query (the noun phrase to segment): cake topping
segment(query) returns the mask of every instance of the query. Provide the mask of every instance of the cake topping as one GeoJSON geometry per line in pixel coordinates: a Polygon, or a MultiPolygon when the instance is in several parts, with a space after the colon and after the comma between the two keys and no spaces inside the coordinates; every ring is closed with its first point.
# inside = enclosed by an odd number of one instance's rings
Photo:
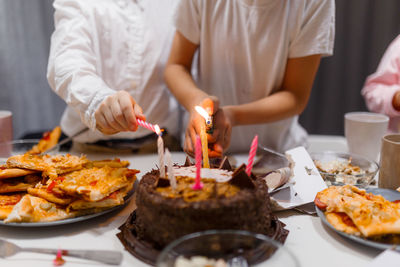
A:
{"type": "Polygon", "coordinates": [[[202,178],[203,187],[202,190],[193,190],[191,186],[194,182],[194,178],[188,177],[177,176],[177,188],[178,189],[174,190],[170,187],[157,187],[156,191],[166,198],[182,198],[186,202],[202,201],[207,200],[225,197],[230,197],[234,195],[241,190],[238,186],[225,182],[223,183],[214,181],[216,179],[202,178]]]}
{"type": "Polygon", "coordinates": [[[246,168],[246,166],[244,164],[235,170],[235,171],[232,176],[232,179],[228,182],[231,183],[233,185],[235,185],[240,188],[251,188],[251,189],[255,188],[255,186],[253,180],[247,174],[245,170],[246,168]]]}
{"type": "MultiPolygon", "coordinates": [[[[231,171],[220,169],[201,168],[201,179],[205,178],[214,179],[218,182],[226,182],[230,180],[232,178],[233,172],[231,171]]],[[[191,166],[185,167],[174,166],[174,172],[175,176],[189,177],[194,178],[196,177],[196,168],[195,166],[191,166]]]]}
{"type": "Polygon", "coordinates": [[[231,166],[227,157],[224,157],[224,158],[221,162],[219,166],[219,169],[222,169],[230,171],[232,170],[232,166],[231,166]]]}
{"type": "Polygon", "coordinates": [[[190,160],[188,156],[187,155],[185,161],[184,166],[187,167],[193,165],[190,160]]]}
{"type": "Polygon", "coordinates": [[[164,178],[160,177],[159,178],[157,181],[157,183],[156,187],[168,187],[170,186],[170,182],[169,179],[164,178]]]}

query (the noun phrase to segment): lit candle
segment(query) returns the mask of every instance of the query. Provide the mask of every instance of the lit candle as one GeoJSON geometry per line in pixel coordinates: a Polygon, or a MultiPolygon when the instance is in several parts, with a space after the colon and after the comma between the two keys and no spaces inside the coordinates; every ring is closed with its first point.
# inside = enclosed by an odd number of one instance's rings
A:
{"type": "Polygon", "coordinates": [[[206,132],[205,125],[202,125],[201,128],[201,134],[200,132],[201,139],[201,143],[203,158],[203,167],[206,168],[210,168],[209,162],[208,151],[208,143],[207,136],[206,132]]]}
{"type": "Polygon", "coordinates": [[[164,146],[163,141],[161,136],[162,134],[160,129],[158,125],[155,125],[155,132],[156,132],[158,136],[157,143],[158,151],[159,161],[160,177],[165,177],[165,172],[164,153],[164,146]]]}
{"type": "Polygon", "coordinates": [[[192,188],[194,190],[201,190],[203,186],[203,185],[201,182],[201,144],[202,146],[201,141],[199,136],[196,137],[195,152],[195,158],[196,174],[195,183],[192,188]]]}
{"type": "MultiPolygon", "coordinates": [[[[209,168],[208,148],[208,143],[206,129],[206,124],[202,124],[200,133],[202,150],[203,158],[203,167],[205,168],[209,168]]],[[[195,106],[195,110],[203,117],[207,120],[207,119],[209,115],[205,109],[199,106],[195,106]]]]}
{"type": "Polygon", "coordinates": [[[175,190],[177,186],[175,177],[173,169],[173,163],[171,154],[168,149],[167,147],[165,150],[165,157],[167,162],[168,172],[168,178],[170,182],[172,189],[175,190]]]}
{"type": "Polygon", "coordinates": [[[253,165],[254,159],[256,154],[258,143],[258,135],[255,135],[255,136],[251,144],[250,150],[249,153],[248,162],[246,168],[246,173],[250,176],[253,165]]]}

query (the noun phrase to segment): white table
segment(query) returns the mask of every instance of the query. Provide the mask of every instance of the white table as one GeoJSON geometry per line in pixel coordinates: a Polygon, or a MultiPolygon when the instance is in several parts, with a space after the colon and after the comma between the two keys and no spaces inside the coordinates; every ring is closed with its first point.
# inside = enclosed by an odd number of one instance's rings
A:
{"type": "MultiPolygon", "coordinates": [[[[40,228],[23,228],[4,226],[0,226],[0,236],[23,247],[44,247],[66,249],[106,249],[123,251],[123,260],[121,266],[128,267],[148,267],[144,263],[138,260],[125,250],[116,235],[120,231],[116,229],[125,221],[134,208],[134,204],[132,200],[127,206],[111,213],[93,219],[72,224],[40,228]]],[[[340,236],[323,225],[318,217],[301,214],[293,211],[277,212],[278,217],[287,225],[286,227],[290,232],[284,246],[293,252],[298,259],[302,267],[357,266],[364,266],[381,252],[380,250],[369,248],[346,239],[340,236]]],[[[6,259],[0,259],[0,266],[24,266],[35,267],[52,266],[52,261],[55,257],[51,255],[28,253],[21,253],[6,259]]],[[[327,150],[340,151],[348,151],[344,137],[338,136],[310,136],[310,144],[308,148],[309,152],[315,152],[327,150]]],[[[101,159],[119,157],[130,161],[132,168],[141,169],[139,177],[156,166],[157,155],[136,156],[132,155],[87,155],[91,159],[101,159]]],[[[99,263],[67,257],[63,258],[67,260],[65,266],[85,267],[92,266],[103,266],[99,263]]],[[[184,163],[185,157],[184,153],[172,153],[174,162],[184,163]]],[[[237,162],[245,162],[248,155],[236,155],[237,162]]]]}

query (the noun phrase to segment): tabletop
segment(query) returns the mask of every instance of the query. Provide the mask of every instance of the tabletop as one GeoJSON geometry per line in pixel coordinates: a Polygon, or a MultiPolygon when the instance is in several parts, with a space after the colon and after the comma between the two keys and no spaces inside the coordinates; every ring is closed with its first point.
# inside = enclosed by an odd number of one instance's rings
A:
{"type": "MultiPolygon", "coordinates": [[[[119,231],[118,227],[123,224],[135,207],[134,199],[126,205],[107,214],[94,218],[71,224],[30,228],[26,227],[0,226],[0,236],[22,247],[37,247],[67,249],[104,249],[121,251],[123,255],[123,260],[120,266],[129,267],[147,267],[150,266],[140,261],[127,252],[116,236],[119,231]]],[[[321,220],[317,217],[303,214],[295,211],[283,211],[276,213],[280,220],[285,223],[287,228],[290,232],[284,246],[291,251],[298,259],[302,267],[322,266],[327,267],[332,266],[365,266],[382,251],[367,247],[342,237],[322,224],[321,220]]],[[[130,167],[135,168],[141,171],[138,175],[139,180],[144,173],[156,167],[157,155],[153,154],[147,155],[138,155],[126,154],[118,155],[96,154],[87,154],[91,160],[118,157],[131,163],[130,167]]],[[[25,266],[34,267],[53,266],[52,260],[56,257],[49,255],[24,252],[5,259],[0,259],[0,266],[25,266]]],[[[324,136],[310,135],[308,151],[315,152],[330,150],[335,151],[347,151],[346,140],[341,136],[324,136]]],[[[64,266],[78,267],[103,266],[103,264],[92,261],[78,259],[70,257],[63,257],[66,261],[64,266]]],[[[185,160],[185,154],[177,152],[171,154],[174,162],[183,164],[185,160]]],[[[235,159],[239,162],[246,162],[248,155],[235,155],[235,159]]]]}

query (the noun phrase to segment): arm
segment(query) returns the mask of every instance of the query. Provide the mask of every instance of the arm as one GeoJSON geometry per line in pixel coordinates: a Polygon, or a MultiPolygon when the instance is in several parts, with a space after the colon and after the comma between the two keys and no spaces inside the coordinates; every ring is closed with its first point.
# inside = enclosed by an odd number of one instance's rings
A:
{"type": "Polygon", "coordinates": [[[361,92],[366,102],[368,109],[374,112],[386,114],[391,117],[395,117],[400,116],[400,58],[399,54],[400,48],[400,37],[397,37],[390,45],[383,56],[375,73],[368,77],[361,92]]]}
{"type": "Polygon", "coordinates": [[[185,134],[186,136],[184,146],[185,151],[192,155],[193,153],[196,136],[200,131],[200,127],[201,123],[204,123],[204,119],[194,110],[194,106],[199,105],[203,99],[208,97],[208,95],[196,86],[190,73],[192,63],[194,54],[198,47],[198,46],[187,39],[178,31],[176,31],[173,41],[169,59],[168,60],[165,70],[165,80],[171,92],[190,114],[189,123],[185,134]]]}
{"type": "Polygon", "coordinates": [[[168,60],[165,71],[165,80],[170,90],[180,103],[190,112],[193,107],[201,102],[201,100],[209,96],[196,86],[190,73],[194,54],[199,46],[186,39],[179,31],[176,31],[173,41],[169,59],[168,60]]]}
{"type": "Polygon", "coordinates": [[[287,118],[301,113],[307,105],[312,86],[320,61],[320,55],[313,55],[305,57],[288,59],[284,78],[281,90],[271,95],[253,102],[234,106],[227,106],[218,111],[215,117],[216,132],[215,150],[224,150],[228,148],[230,143],[231,128],[237,125],[256,124],[272,122],[287,118]]]}
{"type": "Polygon", "coordinates": [[[271,95],[253,102],[235,106],[228,106],[224,108],[230,113],[232,126],[240,125],[266,123],[281,120],[301,113],[307,105],[308,99],[311,92],[312,86],[320,61],[320,55],[314,55],[305,57],[288,59],[286,70],[281,90],[271,95]]]}
{"type": "MultiPolygon", "coordinates": [[[[96,30],[95,20],[91,16],[91,6],[78,1],[64,0],[57,0],[54,4],[56,11],[54,16],[55,20],[55,30],[52,36],[50,53],[49,57],[47,75],[48,81],[52,89],[56,93],[71,107],[80,114],[82,122],[93,130],[97,129],[101,131],[105,134],[110,134],[126,130],[136,130],[137,126],[135,118],[134,107],[135,103],[132,97],[125,92],[118,92],[108,87],[101,77],[101,66],[99,62],[100,53],[98,37],[94,34],[96,30]]],[[[141,111],[140,107],[135,109],[140,115],[141,111]]]]}

